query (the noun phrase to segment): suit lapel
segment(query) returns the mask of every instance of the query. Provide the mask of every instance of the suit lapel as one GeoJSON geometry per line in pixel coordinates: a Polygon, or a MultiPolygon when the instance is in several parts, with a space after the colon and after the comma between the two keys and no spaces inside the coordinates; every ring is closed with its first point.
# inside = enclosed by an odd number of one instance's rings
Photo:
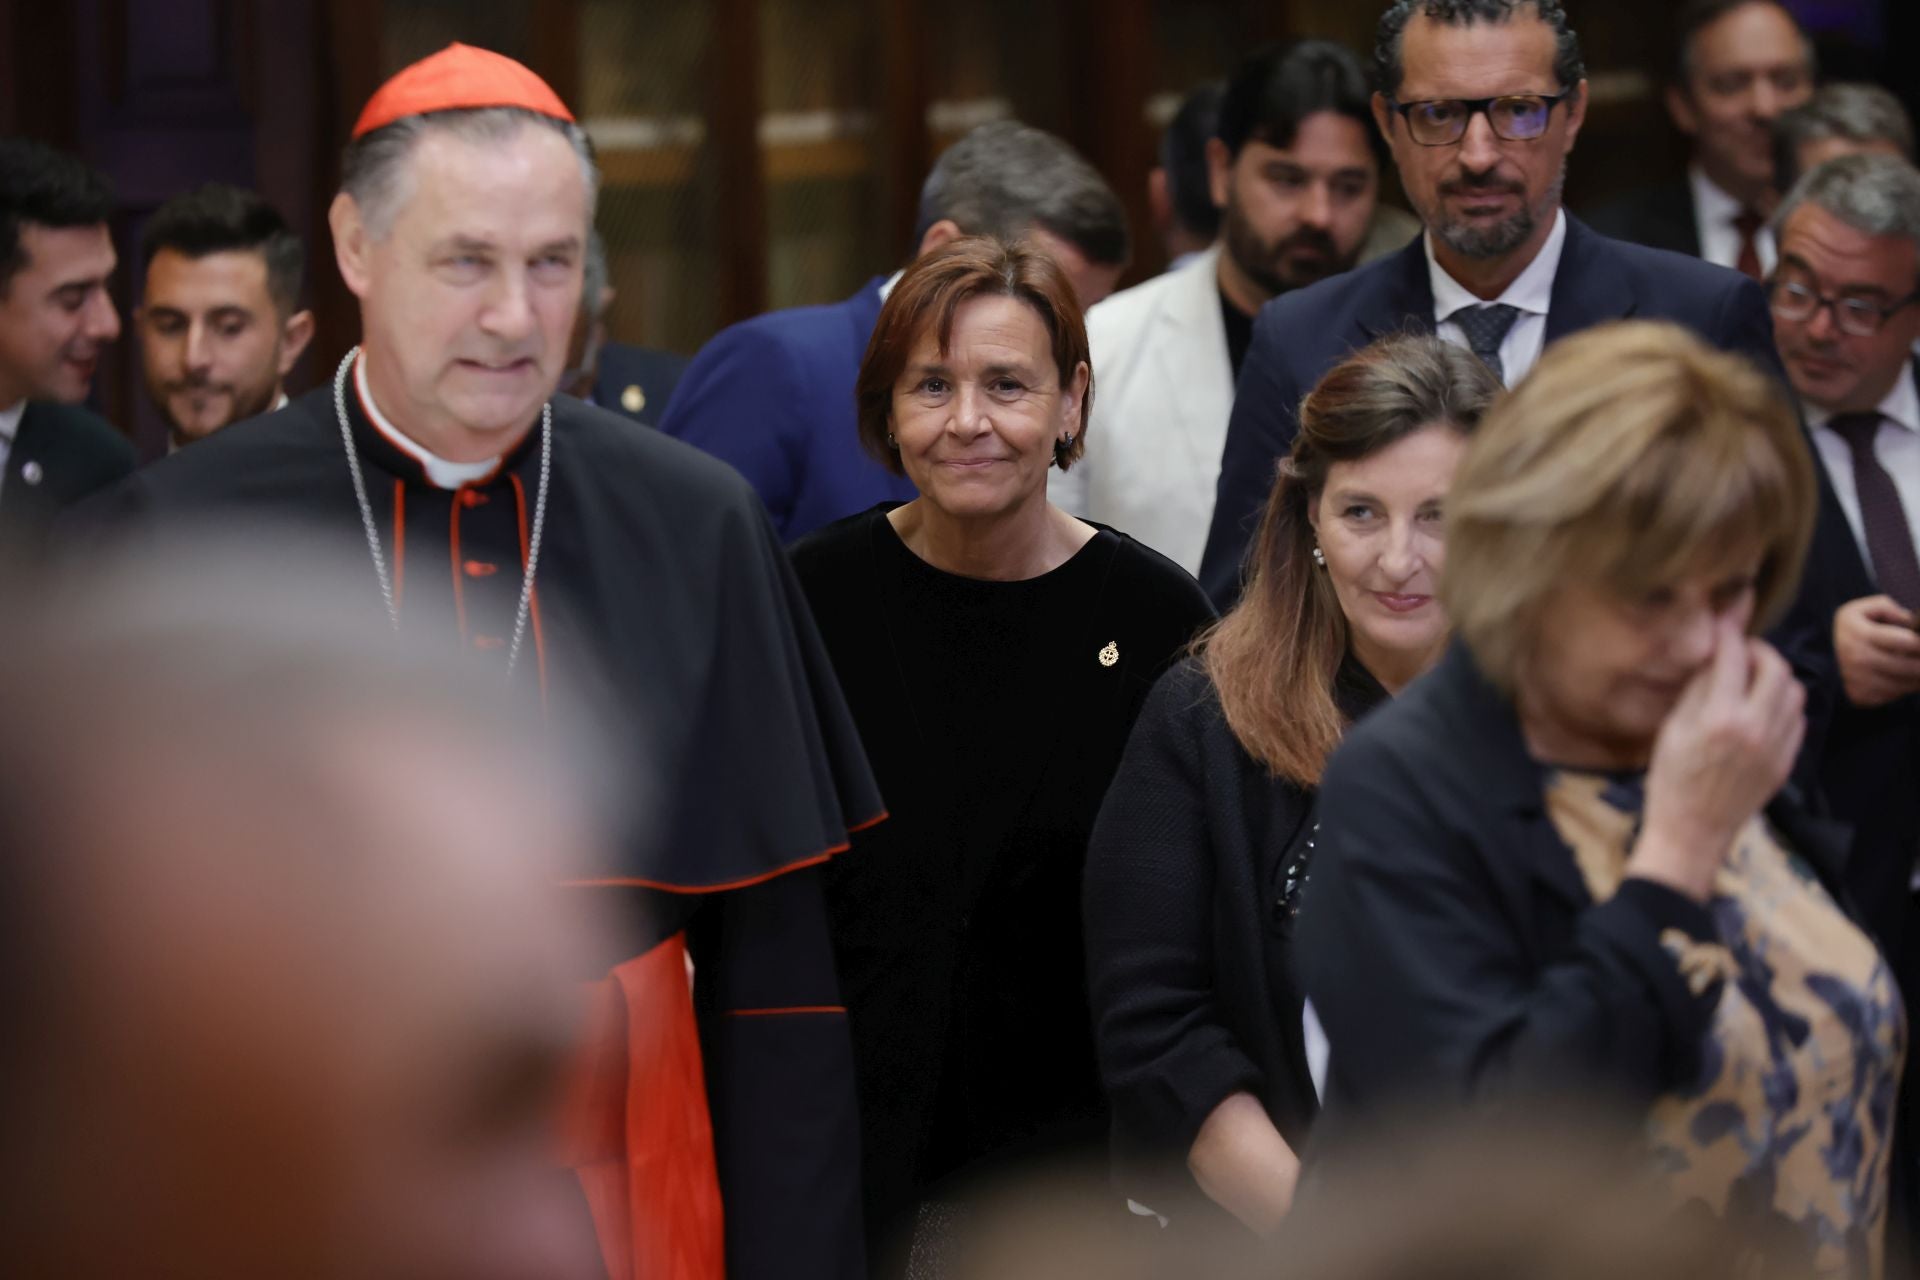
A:
{"type": "Polygon", "coordinates": [[[1358,323],[1368,342],[1389,334],[1406,333],[1432,333],[1435,328],[1433,295],[1425,247],[1425,237],[1423,233],[1415,237],[1409,244],[1385,261],[1390,265],[1380,273],[1379,295],[1361,310],[1358,323]]]}
{"type": "Polygon", "coordinates": [[[1630,317],[1637,309],[1637,301],[1614,262],[1611,243],[1569,214],[1567,220],[1567,234],[1553,288],[1547,321],[1546,342],[1550,344],[1567,335],[1606,322],[1630,317]]]}
{"type": "Polygon", "coordinates": [[[1219,251],[1217,246],[1170,288],[1166,303],[1154,319],[1153,344],[1165,387],[1177,388],[1171,408],[1178,421],[1179,445],[1169,447],[1198,475],[1217,477],[1233,400],[1234,385],[1215,268],[1219,251]]]}
{"type": "Polygon", "coordinates": [[[8,455],[4,482],[0,482],[0,517],[12,525],[41,526],[51,519],[58,509],[51,470],[59,462],[53,455],[57,441],[57,430],[40,408],[29,401],[20,421],[8,455]]]}

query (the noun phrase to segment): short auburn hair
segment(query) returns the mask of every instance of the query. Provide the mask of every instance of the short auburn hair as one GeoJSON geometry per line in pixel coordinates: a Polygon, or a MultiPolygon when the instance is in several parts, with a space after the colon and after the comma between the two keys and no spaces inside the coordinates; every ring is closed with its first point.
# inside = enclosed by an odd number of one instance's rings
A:
{"type": "Polygon", "coordinates": [[[1691,332],[1668,322],[1622,321],[1576,333],[1550,347],[1531,374],[1490,411],[1462,458],[1447,499],[1447,559],[1439,591],[1448,616],[1486,675],[1511,695],[1534,648],[1540,618],[1561,586],[1584,581],[1628,597],[1668,584],[1739,548],[1756,547],[1762,556],[1751,630],[1758,633],[1784,612],[1795,593],[1815,518],[1817,480],[1811,455],[1783,386],[1745,358],[1713,349],[1691,332]]]}
{"type": "Polygon", "coordinates": [[[1049,254],[1024,242],[1012,243],[993,237],[961,237],[913,262],[897,282],[883,306],[862,362],[855,389],[859,438],[866,451],[895,475],[905,474],[897,452],[889,443],[894,388],[920,340],[929,332],[936,334],[942,355],[949,350],[955,314],[963,303],[982,296],[1005,296],[1024,302],[1036,312],[1051,337],[1051,353],[1063,389],[1071,384],[1077,369],[1084,363],[1090,372],[1080,407],[1080,420],[1070,447],[1056,447],[1055,462],[1063,471],[1082,455],[1094,388],[1083,310],[1066,275],[1049,254]]]}

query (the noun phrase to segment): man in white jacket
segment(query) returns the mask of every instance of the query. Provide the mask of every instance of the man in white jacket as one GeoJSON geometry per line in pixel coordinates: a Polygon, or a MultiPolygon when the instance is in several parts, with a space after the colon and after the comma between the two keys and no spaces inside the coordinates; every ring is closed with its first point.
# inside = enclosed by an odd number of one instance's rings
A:
{"type": "Polygon", "coordinates": [[[1208,155],[1213,200],[1224,211],[1220,240],[1211,250],[1177,269],[1116,295],[1089,311],[1088,324],[1097,390],[1082,462],[1050,482],[1056,505],[1129,534],[1196,572],[1206,541],[1235,381],[1259,306],[1278,294],[1354,267],[1373,227],[1384,151],[1369,114],[1369,83],[1359,60],[1349,49],[1326,41],[1308,41],[1261,51],[1243,63],[1228,86],[1208,155]]]}

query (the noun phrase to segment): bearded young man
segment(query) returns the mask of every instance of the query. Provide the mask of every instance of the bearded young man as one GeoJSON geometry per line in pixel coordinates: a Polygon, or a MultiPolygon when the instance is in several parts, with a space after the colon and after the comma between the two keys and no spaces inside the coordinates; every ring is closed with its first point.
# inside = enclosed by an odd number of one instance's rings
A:
{"type": "Polygon", "coordinates": [[[1351,51],[1327,41],[1312,41],[1257,52],[1236,71],[1221,100],[1215,136],[1206,143],[1212,198],[1223,214],[1218,242],[1191,263],[1098,303],[1087,315],[1088,335],[1100,384],[1082,458],[1070,472],[1056,472],[1048,487],[1053,501],[1067,511],[1120,529],[1197,573],[1208,529],[1234,388],[1260,307],[1282,293],[1348,270],[1358,261],[1374,217],[1385,154],[1369,115],[1366,74],[1351,51]]]}
{"type": "Polygon", "coordinates": [[[360,304],[364,338],[325,386],[241,431],[223,432],[137,475],[121,492],[121,517],[136,528],[209,523],[260,538],[278,520],[359,544],[366,584],[398,629],[423,631],[492,665],[537,717],[561,687],[586,700],[655,819],[629,832],[615,873],[581,868],[573,881],[623,916],[628,933],[592,988],[596,1049],[582,1067],[565,1140],[613,1277],[860,1277],[864,1272],[852,1066],[819,887],[820,864],[846,846],[849,830],[883,817],[869,769],[818,637],[761,504],[727,465],[567,396],[555,396],[577,312],[597,178],[584,136],[557,95],[521,64],[458,44],[403,71],[373,96],[355,128],[330,218],[339,269],[360,304]]]}
{"type": "Polygon", "coordinates": [[[1394,0],[1381,19],[1375,53],[1374,118],[1392,151],[1403,188],[1428,230],[1400,253],[1270,302],[1259,314],[1229,425],[1200,581],[1223,611],[1239,596],[1242,561],[1253,524],[1268,495],[1276,461],[1291,448],[1301,397],[1343,356],[1385,334],[1412,329],[1436,333],[1479,354],[1510,387],[1530,371],[1546,344],[1564,335],[1627,316],[1676,320],[1720,348],[1742,353],[1778,371],[1765,295],[1757,283],[1725,268],[1601,237],[1562,210],[1566,163],[1586,119],[1587,87],[1579,43],[1559,0],[1394,0]]]}
{"type": "Polygon", "coordinates": [[[147,391],[168,427],[171,448],[183,447],[229,425],[287,404],[284,381],[311,341],[316,323],[312,312],[298,306],[306,260],[303,244],[277,211],[256,193],[214,182],[171,199],[156,211],[141,237],[146,283],[136,317],[147,391]]]}

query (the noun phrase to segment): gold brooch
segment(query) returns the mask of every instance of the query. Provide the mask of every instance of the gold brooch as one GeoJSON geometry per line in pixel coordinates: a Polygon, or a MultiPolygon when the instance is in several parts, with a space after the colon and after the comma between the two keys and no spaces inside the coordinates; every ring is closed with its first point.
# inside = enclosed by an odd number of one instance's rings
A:
{"type": "Polygon", "coordinates": [[[1098,658],[1103,667],[1111,668],[1118,663],[1120,656],[1116,642],[1110,642],[1099,651],[1098,658]]]}
{"type": "Polygon", "coordinates": [[[642,388],[635,383],[627,387],[622,394],[621,400],[624,409],[629,413],[638,414],[646,405],[646,397],[642,388]]]}

